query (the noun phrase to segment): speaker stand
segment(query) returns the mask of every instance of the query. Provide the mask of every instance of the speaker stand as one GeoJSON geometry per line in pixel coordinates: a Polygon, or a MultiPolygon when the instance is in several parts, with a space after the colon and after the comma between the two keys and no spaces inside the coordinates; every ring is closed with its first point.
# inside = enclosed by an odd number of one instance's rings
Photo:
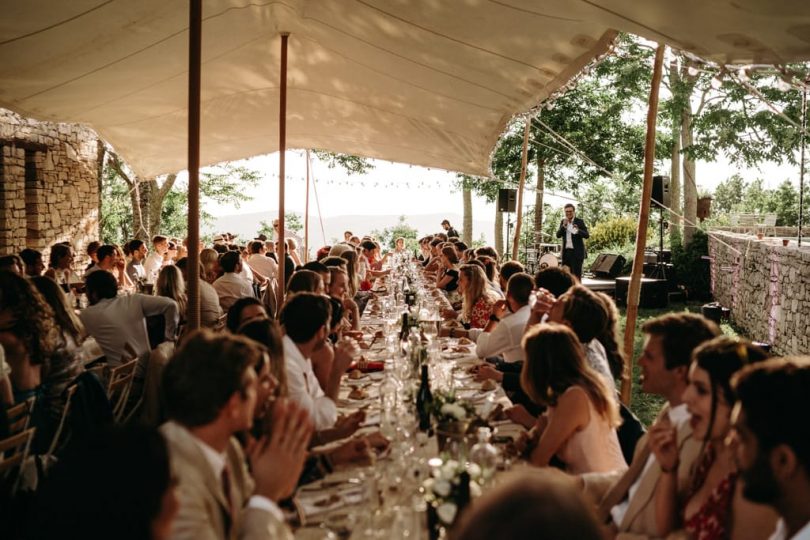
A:
{"type": "Polygon", "coordinates": [[[668,280],[666,266],[663,259],[664,231],[665,227],[664,212],[664,208],[659,206],[659,248],[656,259],[656,267],[651,273],[650,277],[654,279],[659,279],[668,280]]]}
{"type": "Polygon", "coordinates": [[[512,226],[511,219],[511,213],[507,212],[507,228],[506,249],[506,253],[502,254],[501,260],[510,260],[510,244],[509,244],[511,236],[511,230],[512,226]]]}

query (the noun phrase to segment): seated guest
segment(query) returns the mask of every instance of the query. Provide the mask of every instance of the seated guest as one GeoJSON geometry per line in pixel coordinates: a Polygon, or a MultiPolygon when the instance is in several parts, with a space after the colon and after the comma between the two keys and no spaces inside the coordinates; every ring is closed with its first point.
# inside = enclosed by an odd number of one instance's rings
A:
{"type": "MultiPolygon", "coordinates": [[[[219,301],[218,294],[211,284],[205,280],[203,266],[200,262],[199,271],[200,269],[199,290],[200,323],[203,327],[212,328],[216,326],[223,313],[219,301]]],[[[177,260],[175,265],[181,272],[185,283],[188,282],[188,257],[177,260]]]]}
{"type": "Polygon", "coordinates": [[[31,525],[31,538],[35,540],[48,540],[65,536],[87,540],[105,540],[113,537],[122,540],[169,540],[172,525],[178,510],[178,502],[174,481],[170,473],[169,455],[165,439],[156,429],[135,426],[124,428],[115,428],[83,444],[60,461],[51,469],[34,506],[34,519],[31,525]],[[81,497],[75,496],[80,485],[81,497]]]}
{"type": "Polygon", "coordinates": [[[515,274],[525,272],[523,265],[517,261],[507,261],[501,266],[498,279],[500,290],[505,291],[507,290],[507,285],[510,277],[515,274]]]}
{"type": "Polygon", "coordinates": [[[342,253],[340,257],[346,260],[347,287],[346,296],[350,298],[356,298],[357,293],[360,291],[360,280],[357,272],[358,256],[357,252],[353,250],[349,250],[342,253]]]}
{"type": "Polygon", "coordinates": [[[86,282],[87,295],[90,306],[80,312],[80,318],[88,333],[95,338],[105,355],[108,364],[113,367],[121,365],[127,343],[141,360],[139,371],[141,373],[150,349],[145,317],[157,315],[164,315],[164,337],[166,341],[174,341],[179,318],[178,305],[173,299],[136,293],[128,295],[117,295],[118,289],[116,279],[108,272],[94,272],[89,275],[86,282]]]}
{"type": "Polygon", "coordinates": [[[449,534],[450,540],[509,540],[527,538],[542,538],[546,540],[602,540],[599,526],[585,500],[564,476],[557,471],[546,470],[511,472],[496,486],[477,499],[467,508],[449,534]]]}
{"type": "MultiPolygon", "coordinates": [[[[330,269],[331,278],[328,293],[331,298],[341,303],[344,313],[343,322],[340,326],[341,329],[356,331],[359,330],[360,317],[359,308],[356,302],[348,296],[348,274],[339,267],[332,266],[330,269]]],[[[333,330],[339,331],[339,327],[334,327],[333,330]]]]}
{"type": "Polygon", "coordinates": [[[290,398],[299,404],[308,411],[317,430],[321,430],[333,427],[337,420],[336,404],[341,378],[351,363],[357,346],[351,341],[340,341],[335,350],[333,367],[326,387],[322,388],[315,376],[310,358],[316,349],[323,347],[329,331],[328,324],[331,313],[330,303],[327,297],[308,293],[299,293],[290,297],[283,306],[280,317],[285,333],[283,340],[285,367],[290,398]]]}
{"type": "Polygon", "coordinates": [[[296,267],[301,266],[302,262],[298,253],[298,246],[296,241],[292,238],[286,238],[286,245],[287,249],[286,252],[290,256],[296,267]]]}
{"type": "Polygon", "coordinates": [[[319,261],[328,256],[332,247],[333,246],[324,246],[317,250],[316,255],[316,261],[319,261]]]}
{"type": "Polygon", "coordinates": [[[99,247],[95,252],[97,262],[85,272],[85,281],[91,273],[103,270],[115,275],[119,288],[127,288],[133,286],[125,271],[125,261],[119,258],[119,254],[115,245],[106,244],[99,247]]]}
{"type": "MultiPolygon", "coordinates": [[[[694,462],[700,451],[701,442],[693,438],[687,408],[682,398],[688,382],[688,371],[693,351],[701,344],[719,335],[720,331],[716,324],[697,314],[684,312],[665,315],[646,321],[641,329],[645,337],[642,351],[638,361],[641,372],[640,380],[642,392],[664,397],[667,403],[658,417],[668,416],[671,425],[676,426],[679,455],[678,477],[680,494],[683,497],[694,462]]],[[[661,469],[651,451],[648,435],[638,441],[632,462],[626,473],[586,474],[581,477],[586,492],[598,505],[598,517],[601,523],[607,523],[612,535],[617,533],[647,537],[657,537],[654,497],[655,488],[662,475],[661,469]]]]}
{"type": "Polygon", "coordinates": [[[806,421],[805,414],[810,408],[810,357],[794,357],[769,360],[744,368],[733,377],[732,384],[737,400],[732,415],[732,446],[736,452],[736,463],[743,481],[742,495],[749,501],[767,505],[777,511],[780,517],[774,533],[769,537],[773,540],[807,540],[810,536],[810,422],[806,421]]]}
{"type": "Polygon", "coordinates": [[[251,428],[259,384],[254,367],[266,354],[262,347],[244,338],[227,334],[215,335],[206,330],[192,334],[163,371],[162,387],[169,421],[159,428],[168,443],[172,474],[177,481],[178,513],[172,526],[171,539],[258,538],[293,538],[276,503],[292,494],[302,469],[312,428],[306,412],[288,400],[277,401],[274,406],[272,432],[248,449],[248,458],[233,435],[251,428]],[[250,464],[252,475],[247,471],[246,462],[250,464]]]}
{"type": "Polygon", "coordinates": [[[211,284],[222,274],[221,268],[219,264],[219,253],[214,249],[207,248],[200,251],[200,262],[203,266],[204,272],[204,280],[211,284]]]}
{"type": "Polygon", "coordinates": [[[400,237],[395,240],[394,251],[395,253],[400,254],[404,253],[406,252],[405,243],[405,238],[401,237],[400,237]]]}
{"type": "Polygon", "coordinates": [[[85,274],[93,267],[98,264],[98,258],[97,251],[102,246],[101,242],[97,241],[92,241],[88,243],[86,248],[86,252],[90,260],[90,262],[85,270],[85,274]]]}
{"type": "Polygon", "coordinates": [[[143,264],[148,254],[148,250],[146,244],[141,240],[135,239],[130,241],[127,247],[130,253],[131,260],[126,267],[127,274],[133,283],[146,282],[146,271],[143,264]]]}
{"type": "Polygon", "coordinates": [[[498,298],[489,288],[485,273],[479,266],[468,264],[460,266],[459,273],[459,288],[462,298],[462,305],[461,320],[472,328],[482,329],[486,327],[489,321],[494,305],[498,298]]]}
{"type": "Polygon", "coordinates": [[[258,240],[250,242],[248,246],[250,254],[247,260],[247,264],[257,273],[265,278],[274,278],[278,272],[278,266],[275,260],[267,256],[267,251],[264,242],[258,240]]]}
{"type": "Polygon", "coordinates": [[[683,499],[678,498],[678,472],[680,456],[677,441],[677,428],[664,416],[650,428],[649,439],[652,451],[663,473],[655,489],[657,536],[665,537],[677,529],[683,529],[691,538],[708,539],[766,538],[776,524],[776,515],[770,508],[752,503],[744,498],[742,482],[737,482],[739,474],[735,461],[734,450],[723,443],[730,431],[730,416],[735,397],[731,389],[731,377],[744,366],[765,359],[766,353],[749,342],[721,336],[703,344],[694,351],[689,373],[689,383],[683,395],[689,413],[694,438],[703,443],[683,499]]]}
{"type": "Polygon", "coordinates": [[[43,260],[42,253],[33,249],[27,248],[20,251],[20,257],[24,263],[25,269],[24,275],[31,277],[41,276],[45,268],[43,260]]]}
{"type": "Polygon", "coordinates": [[[435,272],[439,270],[441,266],[440,253],[443,242],[440,238],[434,238],[429,242],[430,256],[426,263],[423,263],[426,272],[435,272]]]}
{"type": "Polygon", "coordinates": [[[15,255],[9,255],[0,257],[0,271],[7,270],[5,271],[10,271],[22,276],[25,275],[24,270],[24,265],[22,260],[19,256],[15,255]]]}
{"type": "Polygon", "coordinates": [[[468,247],[464,242],[459,240],[460,241],[455,242],[453,246],[456,252],[458,258],[461,260],[465,252],[468,248],[468,247]]]}
{"type": "Polygon", "coordinates": [[[536,466],[547,466],[554,456],[561,460],[569,473],[604,472],[627,469],[615,429],[620,422],[618,405],[614,395],[600,376],[587,365],[577,336],[566,326],[555,323],[545,323],[529,330],[524,339],[526,359],[521,376],[521,383],[524,390],[536,403],[549,407],[546,414],[528,434],[529,461],[536,466]]]}
{"type": "Polygon", "coordinates": [[[327,266],[318,261],[311,261],[303,265],[302,269],[309,270],[315,272],[319,274],[323,282],[324,294],[327,292],[331,284],[331,273],[327,266]]]}
{"type": "Polygon", "coordinates": [[[49,259],[49,267],[44,274],[53,279],[64,288],[68,285],[74,283],[80,283],[82,280],[72,272],[72,265],[74,261],[74,256],[72,248],[68,243],[56,243],[51,248],[49,259]]]}
{"type": "Polygon", "coordinates": [[[154,291],[154,295],[173,299],[177,304],[181,324],[186,320],[187,302],[186,286],[182,274],[181,270],[174,265],[167,265],[162,268],[159,273],[155,284],[154,291]]]}
{"type": "Polygon", "coordinates": [[[169,242],[167,237],[160,235],[155,235],[152,239],[153,248],[151,252],[146,258],[143,263],[146,279],[148,283],[154,283],[161,268],[166,264],[169,250],[169,242]]]}
{"type": "Polygon", "coordinates": [[[269,318],[268,314],[262,302],[254,297],[244,297],[237,300],[228,311],[226,321],[226,328],[232,333],[237,334],[243,325],[253,320],[260,320],[269,318]]]}
{"type": "Polygon", "coordinates": [[[524,360],[524,352],[521,343],[525,326],[528,319],[530,310],[528,302],[534,286],[533,279],[527,273],[512,274],[507,287],[506,300],[496,302],[489,322],[484,329],[470,329],[469,338],[476,342],[476,352],[479,358],[486,358],[498,356],[502,357],[504,362],[511,363],[524,360]]]}
{"type": "Polygon", "coordinates": [[[458,258],[454,248],[448,246],[441,249],[440,255],[441,267],[443,272],[436,284],[436,288],[449,292],[447,293],[455,292],[458,288],[459,273],[458,268],[458,258]]]}
{"type": "Polygon", "coordinates": [[[82,346],[87,335],[83,325],[68,302],[66,295],[53,279],[43,276],[31,278],[32,282],[43,298],[53,310],[54,318],[59,335],[56,347],[46,363],[43,379],[45,392],[43,405],[47,407],[52,420],[58,420],[64,406],[63,390],[84,370],[84,353],[82,346]]]}
{"type": "Polygon", "coordinates": [[[224,311],[228,311],[235,301],[244,297],[254,297],[254,291],[251,283],[239,275],[242,269],[242,262],[238,251],[229,251],[221,256],[219,263],[223,271],[223,275],[212,284],[219,297],[220,305],[224,311]]]}
{"type": "Polygon", "coordinates": [[[479,256],[478,259],[483,265],[483,266],[487,280],[487,285],[500,299],[504,296],[503,291],[500,287],[497,277],[498,273],[498,266],[496,260],[490,257],[484,256],[479,256]]]}
{"type": "Polygon", "coordinates": [[[299,292],[308,292],[320,294],[325,294],[323,280],[317,272],[305,269],[302,269],[297,271],[291,276],[287,286],[287,294],[293,294],[299,292]]]}

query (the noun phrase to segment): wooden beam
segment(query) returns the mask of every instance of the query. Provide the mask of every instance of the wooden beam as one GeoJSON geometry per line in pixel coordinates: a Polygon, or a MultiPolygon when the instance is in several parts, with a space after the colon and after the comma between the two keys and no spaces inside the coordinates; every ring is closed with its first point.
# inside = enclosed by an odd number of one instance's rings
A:
{"type": "Polygon", "coordinates": [[[189,65],[188,88],[188,229],[188,259],[187,274],[188,278],[187,295],[188,303],[187,312],[188,330],[194,330],[200,327],[199,283],[200,279],[199,220],[199,175],[200,153],[200,114],[202,0],[191,0],[189,18],[189,65]]]}
{"type": "MultiPolygon", "coordinates": [[[[281,33],[281,50],[279,84],[279,166],[279,193],[278,210],[279,214],[278,221],[279,225],[278,230],[279,244],[278,257],[279,261],[278,268],[278,295],[277,304],[279,312],[283,303],[285,294],[287,277],[285,272],[286,252],[285,223],[285,180],[286,128],[287,75],[288,33],[281,33]]],[[[279,313],[273,315],[277,317],[279,313]]]]}
{"type": "Polygon", "coordinates": [[[308,262],[309,248],[309,202],[310,180],[310,168],[311,164],[310,159],[310,151],[308,148],[305,153],[306,161],[306,187],[305,202],[304,225],[304,257],[303,261],[305,265],[308,262]]]}
{"type": "Polygon", "coordinates": [[[662,68],[665,45],[659,44],[656,52],[648,106],[646,139],[645,144],[644,172],[634,257],[630,282],[627,295],[627,306],[624,339],[625,365],[621,389],[621,400],[629,406],[631,398],[634,345],[636,323],[640,296],[645,244],[649,219],[656,140],[656,125],[662,68]]]}
{"type": "Polygon", "coordinates": [[[512,250],[512,259],[517,261],[518,257],[519,243],[522,220],[523,194],[527,172],[528,143],[530,132],[531,119],[527,118],[525,124],[521,163],[521,171],[517,196],[517,212],[515,232],[512,250]]]}

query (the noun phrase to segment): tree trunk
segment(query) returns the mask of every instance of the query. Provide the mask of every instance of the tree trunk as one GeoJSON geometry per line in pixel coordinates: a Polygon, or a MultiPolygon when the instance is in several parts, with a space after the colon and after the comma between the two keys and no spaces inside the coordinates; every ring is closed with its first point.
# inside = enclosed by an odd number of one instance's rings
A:
{"type": "Polygon", "coordinates": [[[463,190],[463,222],[462,239],[468,246],[472,246],[473,232],[473,221],[472,198],[472,192],[467,186],[463,190]]]}
{"type": "Polygon", "coordinates": [[[494,247],[498,254],[502,255],[504,252],[503,233],[503,213],[498,210],[497,201],[494,205],[495,211],[495,222],[494,227],[495,243],[494,247]]]}
{"type": "Polygon", "coordinates": [[[97,161],[96,165],[97,175],[98,205],[98,215],[97,222],[99,225],[99,237],[101,232],[100,227],[102,220],[102,202],[103,190],[104,168],[106,157],[106,148],[104,142],[99,138],[97,141],[97,161]]]}
{"type": "MultiPolygon", "coordinates": [[[[697,220],[697,198],[696,175],[696,166],[695,161],[687,154],[683,154],[683,213],[684,219],[683,240],[685,247],[691,243],[695,229],[695,224],[697,220]]],[[[693,118],[691,105],[688,101],[682,112],[681,140],[682,150],[688,150],[693,143],[693,118]]]]}
{"type": "MultiPolygon", "coordinates": [[[[669,217],[670,227],[670,239],[673,240],[676,236],[680,235],[681,219],[679,215],[682,208],[681,196],[682,192],[681,185],[681,135],[682,119],[680,114],[672,114],[672,131],[673,145],[671,153],[670,194],[670,207],[675,211],[670,213],[669,217]]],[[[669,76],[670,88],[676,88],[680,82],[680,75],[679,75],[676,62],[673,60],[669,67],[669,76]]]]}
{"type": "Polygon", "coordinates": [[[166,197],[171,190],[176,180],[176,174],[171,174],[166,177],[162,184],[158,185],[156,178],[149,181],[150,185],[149,216],[150,231],[152,235],[160,234],[162,219],[162,209],[166,197]]]}
{"type": "Polygon", "coordinates": [[[534,229],[534,239],[535,243],[541,243],[545,241],[542,235],[542,228],[544,205],[545,169],[544,160],[538,157],[537,161],[538,177],[537,175],[535,198],[534,229]]]}

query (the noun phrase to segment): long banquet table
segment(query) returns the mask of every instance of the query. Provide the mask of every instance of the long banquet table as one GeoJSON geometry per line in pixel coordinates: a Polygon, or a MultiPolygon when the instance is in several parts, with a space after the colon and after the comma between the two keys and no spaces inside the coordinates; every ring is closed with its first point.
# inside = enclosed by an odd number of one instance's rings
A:
{"type": "MultiPolygon", "coordinates": [[[[389,449],[370,464],[340,467],[323,479],[299,487],[294,500],[299,526],[295,533],[297,539],[330,538],[427,538],[426,508],[422,486],[439,456],[464,461],[469,449],[465,444],[452,446],[440,454],[436,437],[419,431],[415,415],[406,402],[419,385],[403,364],[409,361],[400,354],[398,319],[403,309],[383,305],[382,294],[374,294],[368,304],[361,320],[363,335],[360,341],[362,360],[370,362],[384,362],[384,371],[366,373],[358,379],[344,378],[337,403],[340,414],[347,415],[361,409],[366,410],[366,421],[359,434],[380,430],[391,442],[389,449]],[[397,384],[397,409],[383,413],[381,394],[384,383],[389,392],[397,384]],[[362,399],[350,399],[350,392],[360,386],[367,395],[362,399]]],[[[432,392],[453,390],[458,398],[471,404],[482,417],[498,405],[509,407],[511,403],[501,387],[486,391],[468,370],[479,361],[475,352],[475,344],[459,344],[459,340],[433,336],[429,362],[432,392]]],[[[501,440],[515,438],[524,428],[507,420],[489,423],[501,440]]],[[[378,292],[385,294],[393,279],[378,283],[378,292]]],[[[420,294],[432,298],[432,291],[420,282],[420,294]]]]}

